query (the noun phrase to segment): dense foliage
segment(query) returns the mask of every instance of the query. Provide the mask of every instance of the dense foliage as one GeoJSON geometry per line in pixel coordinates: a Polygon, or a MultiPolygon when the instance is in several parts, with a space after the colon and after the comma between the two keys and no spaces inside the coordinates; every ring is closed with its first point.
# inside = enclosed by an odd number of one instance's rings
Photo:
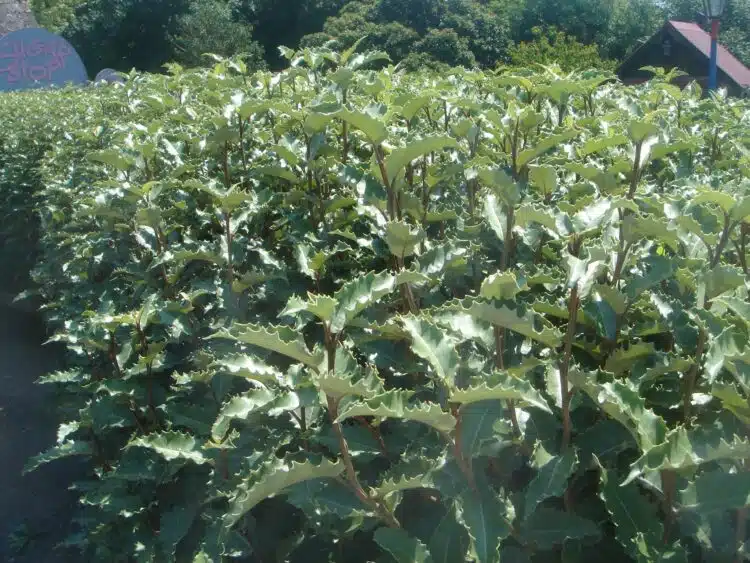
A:
{"type": "MultiPolygon", "coordinates": [[[[407,68],[458,64],[490,68],[512,61],[516,44],[531,43],[531,50],[545,50],[545,39],[555,44],[555,36],[546,33],[536,37],[535,28],[555,29],[566,37],[563,45],[570,60],[622,60],[670,18],[693,22],[701,8],[701,0],[511,0],[245,0],[30,0],[40,23],[69,37],[93,74],[103,67],[160,71],[163,63],[174,60],[193,65],[206,52],[215,52],[217,44],[225,48],[219,54],[232,55],[244,52],[261,53],[270,68],[281,69],[286,62],[278,55],[278,46],[320,46],[335,38],[341,50],[349,47],[364,34],[368,37],[364,47],[386,51],[395,63],[403,61],[407,68]],[[206,26],[196,34],[190,32],[196,28],[179,24],[187,17],[206,26]]],[[[727,14],[722,24],[722,42],[750,66],[750,0],[729,0],[727,14]]]]}
{"type": "Polygon", "coordinates": [[[441,74],[366,69],[383,58],[381,52],[284,51],[292,66],[279,74],[247,74],[239,63],[225,60],[209,70],[188,72],[175,65],[168,76],[133,75],[124,86],[7,95],[0,98],[3,213],[10,218],[38,208],[41,256],[33,273],[55,341],[66,345],[69,367],[42,380],[60,391],[64,408],[56,446],[30,462],[29,469],[71,455],[90,459],[90,479],[75,485],[81,500],[80,533],[68,541],[92,561],[295,562],[730,561],[746,552],[746,508],[750,503],[750,408],[747,245],[750,217],[750,107],[746,103],[674,88],[665,78],[641,87],[623,87],[601,73],[454,70],[441,74]]]}
{"type": "Polygon", "coordinates": [[[534,68],[533,67],[540,64],[544,65],[557,64],[563,70],[569,72],[580,69],[599,68],[607,68],[615,71],[617,65],[616,61],[605,61],[601,59],[599,49],[594,45],[583,45],[574,38],[554,28],[549,29],[533,28],[534,40],[511,45],[509,49],[509,57],[513,66],[534,68]]]}

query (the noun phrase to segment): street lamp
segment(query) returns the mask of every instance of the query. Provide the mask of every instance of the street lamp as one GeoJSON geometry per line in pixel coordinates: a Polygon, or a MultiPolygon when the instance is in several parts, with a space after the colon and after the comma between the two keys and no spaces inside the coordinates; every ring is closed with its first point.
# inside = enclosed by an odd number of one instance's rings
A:
{"type": "Polygon", "coordinates": [[[719,22],[725,11],[727,0],[703,0],[704,14],[711,22],[711,38],[710,61],[708,86],[709,90],[715,90],[717,86],[717,64],[718,42],[719,22]]]}

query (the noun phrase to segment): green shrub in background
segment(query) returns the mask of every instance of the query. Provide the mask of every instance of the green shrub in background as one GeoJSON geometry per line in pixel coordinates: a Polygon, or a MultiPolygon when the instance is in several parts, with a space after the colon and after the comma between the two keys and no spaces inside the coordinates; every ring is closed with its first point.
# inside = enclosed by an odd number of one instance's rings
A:
{"type": "Polygon", "coordinates": [[[192,2],[190,11],[179,17],[176,34],[170,38],[175,54],[175,60],[188,67],[203,66],[207,65],[206,52],[228,58],[244,54],[244,61],[253,71],[265,68],[264,52],[261,46],[253,40],[253,26],[236,21],[232,16],[231,7],[225,2],[218,0],[192,2]]]}
{"type": "Polygon", "coordinates": [[[533,41],[514,44],[509,47],[508,52],[511,64],[523,67],[532,67],[539,64],[556,64],[565,71],[582,70],[593,68],[600,69],[615,70],[618,65],[617,61],[601,59],[598,45],[593,44],[585,45],[563,32],[554,28],[545,28],[535,27],[532,31],[534,37],[533,41]]]}
{"type": "Polygon", "coordinates": [[[558,76],[550,71],[409,73],[363,70],[382,55],[311,49],[284,53],[293,64],[280,74],[249,74],[238,61],[222,61],[211,70],[187,72],[174,65],[169,76],[132,75],[125,86],[5,95],[0,100],[3,156],[1,192],[6,215],[34,207],[40,223],[40,258],[33,274],[53,336],[68,349],[68,369],[44,377],[68,397],[56,445],[30,462],[29,469],[71,455],[90,459],[91,477],[75,486],[80,496],[79,534],[69,539],[87,561],[289,562],[727,561],[744,556],[749,495],[747,250],[750,105],[659,82],[637,88],[620,86],[600,72],[558,76]],[[39,115],[54,116],[40,135],[39,115]]]}

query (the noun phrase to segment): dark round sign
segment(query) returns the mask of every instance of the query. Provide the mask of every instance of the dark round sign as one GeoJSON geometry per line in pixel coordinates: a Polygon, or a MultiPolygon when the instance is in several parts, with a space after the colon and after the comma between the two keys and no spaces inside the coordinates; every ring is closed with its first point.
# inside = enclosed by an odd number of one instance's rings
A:
{"type": "Polygon", "coordinates": [[[113,83],[125,83],[125,80],[121,74],[113,69],[105,68],[98,73],[94,79],[94,83],[104,82],[113,83]]]}
{"type": "Polygon", "coordinates": [[[25,28],[0,37],[0,91],[9,91],[72,84],[82,84],[88,80],[87,72],[78,54],[66,40],[42,28],[25,28]]]}

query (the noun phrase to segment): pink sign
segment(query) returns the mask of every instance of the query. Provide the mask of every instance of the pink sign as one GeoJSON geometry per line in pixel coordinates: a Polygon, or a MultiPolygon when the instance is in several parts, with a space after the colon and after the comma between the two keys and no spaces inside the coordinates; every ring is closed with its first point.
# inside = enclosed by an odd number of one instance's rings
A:
{"type": "Polygon", "coordinates": [[[14,90],[72,83],[76,84],[86,82],[88,77],[80,57],[66,40],[43,29],[31,28],[17,31],[0,38],[0,91],[14,90]]]}

